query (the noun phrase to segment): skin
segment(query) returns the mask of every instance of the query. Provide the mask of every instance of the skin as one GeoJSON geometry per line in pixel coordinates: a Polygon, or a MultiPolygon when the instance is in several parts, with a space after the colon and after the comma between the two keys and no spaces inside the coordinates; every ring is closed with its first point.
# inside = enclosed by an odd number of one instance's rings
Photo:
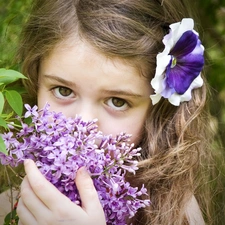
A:
{"type": "MultiPolygon", "coordinates": [[[[95,51],[89,44],[80,41],[71,44],[69,41],[54,49],[41,63],[39,70],[38,106],[41,108],[48,102],[51,106],[51,110],[63,112],[68,117],[80,114],[84,120],[98,119],[98,125],[100,130],[107,134],[115,135],[121,132],[132,133],[131,142],[138,144],[143,128],[144,122],[151,104],[149,96],[151,93],[151,88],[148,80],[139,74],[135,68],[121,60],[117,59],[110,59],[95,51]]],[[[17,212],[20,218],[19,225],[49,225],[53,224],[84,225],[96,224],[101,225],[106,224],[104,214],[98,198],[97,193],[90,177],[83,167],[79,170],[75,181],[81,197],[82,206],[80,207],[71,202],[68,198],[63,195],[50,183],[45,179],[31,160],[27,160],[25,163],[26,176],[23,181],[21,187],[21,197],[19,201],[17,212]]]]}
{"type": "Polygon", "coordinates": [[[98,125],[100,130],[107,134],[111,134],[115,135],[122,131],[126,132],[133,135],[131,141],[137,143],[140,136],[150,103],[151,88],[148,80],[139,74],[136,69],[120,60],[116,59],[111,60],[95,51],[91,46],[84,42],[80,42],[70,46],[61,45],[52,52],[46,59],[42,61],[39,71],[39,80],[38,103],[39,108],[43,108],[47,101],[51,105],[51,109],[58,112],[62,112],[69,117],[73,117],[77,114],[81,115],[84,120],[98,119],[98,125]]]}
{"type": "Polygon", "coordinates": [[[77,173],[76,184],[80,194],[82,201],[82,207],[78,206],[72,202],[64,195],[59,192],[56,187],[46,180],[37,168],[32,160],[27,160],[24,164],[25,170],[27,174],[22,183],[21,188],[21,196],[18,205],[17,212],[20,219],[19,221],[19,225],[48,225],[53,224],[57,225],[60,224],[69,225],[74,224],[78,225],[93,224],[105,225],[105,219],[103,210],[99,201],[97,193],[93,185],[92,179],[90,177],[85,168],[81,168],[77,173]]]}

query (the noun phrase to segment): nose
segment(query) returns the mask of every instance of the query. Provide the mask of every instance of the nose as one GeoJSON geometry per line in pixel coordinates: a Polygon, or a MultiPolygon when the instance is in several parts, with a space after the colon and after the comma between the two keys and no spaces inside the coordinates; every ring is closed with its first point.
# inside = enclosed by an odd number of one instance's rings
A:
{"type": "Polygon", "coordinates": [[[83,121],[87,121],[86,122],[94,119],[98,119],[97,116],[97,111],[96,107],[91,104],[85,103],[80,105],[79,105],[77,110],[76,111],[77,115],[81,116],[83,121]]]}

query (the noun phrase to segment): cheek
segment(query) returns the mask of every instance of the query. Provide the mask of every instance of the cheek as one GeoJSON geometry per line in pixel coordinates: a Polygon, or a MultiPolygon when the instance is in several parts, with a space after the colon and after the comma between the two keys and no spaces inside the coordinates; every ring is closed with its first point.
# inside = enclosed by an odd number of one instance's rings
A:
{"type": "Polygon", "coordinates": [[[37,96],[37,104],[39,109],[40,109],[44,108],[46,104],[50,104],[50,111],[61,112],[66,116],[69,117],[73,117],[74,115],[72,114],[71,116],[71,112],[75,111],[74,110],[69,108],[69,107],[64,106],[64,107],[59,105],[54,101],[52,99],[50,92],[44,89],[45,88],[41,89],[40,87],[40,89],[37,96]]]}
{"type": "Polygon", "coordinates": [[[131,143],[135,143],[133,144],[138,145],[140,142],[143,136],[144,128],[143,124],[140,125],[142,126],[136,127],[138,126],[134,127],[134,132],[132,133],[131,142],[131,143]]]}
{"type": "Polygon", "coordinates": [[[39,92],[37,98],[37,104],[39,109],[42,109],[45,105],[47,103],[47,99],[45,99],[43,95],[39,92]]]}
{"type": "Polygon", "coordinates": [[[49,101],[49,92],[44,88],[42,84],[39,84],[40,87],[39,88],[37,95],[37,104],[39,109],[45,108],[44,107],[47,103],[51,103],[49,101]]]}
{"type": "Polygon", "coordinates": [[[139,143],[142,137],[144,125],[143,126],[144,122],[143,121],[139,123],[131,123],[133,122],[125,123],[118,122],[116,123],[115,121],[111,123],[104,123],[105,126],[100,125],[102,124],[98,124],[99,126],[99,130],[103,132],[104,134],[109,135],[107,134],[112,134],[113,136],[114,137],[122,132],[125,132],[126,134],[130,134],[132,135],[130,140],[131,140],[130,142],[135,144],[136,145],[139,143]]]}

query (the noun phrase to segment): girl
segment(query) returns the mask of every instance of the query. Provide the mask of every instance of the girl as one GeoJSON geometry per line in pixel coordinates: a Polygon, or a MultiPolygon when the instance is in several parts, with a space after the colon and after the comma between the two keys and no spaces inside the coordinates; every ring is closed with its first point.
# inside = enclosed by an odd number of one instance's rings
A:
{"type": "MultiPolygon", "coordinates": [[[[207,208],[200,195],[199,182],[204,182],[202,169],[208,155],[208,144],[210,137],[207,112],[205,108],[206,94],[206,85],[202,85],[200,76],[190,85],[189,98],[182,93],[159,99],[161,95],[156,86],[162,85],[162,79],[157,77],[159,63],[166,63],[163,54],[155,60],[159,52],[163,52],[168,46],[164,37],[172,29],[171,25],[193,16],[187,1],[183,0],[84,0],[36,0],[30,17],[24,29],[19,56],[22,63],[23,73],[29,78],[26,84],[29,94],[30,100],[41,108],[48,102],[53,110],[62,112],[69,117],[80,113],[85,120],[98,118],[98,128],[105,133],[114,135],[122,131],[132,134],[131,141],[142,148],[142,155],[139,160],[139,169],[135,177],[128,177],[131,183],[136,186],[146,184],[151,202],[150,206],[139,211],[129,223],[137,225],[153,225],[204,224],[201,207],[207,220],[207,208]]],[[[21,186],[21,195],[17,210],[20,225],[68,224],[85,225],[96,224],[101,225],[106,224],[103,211],[99,202],[96,191],[87,172],[82,167],[78,172],[76,182],[82,201],[82,207],[75,205],[61,193],[42,176],[32,161],[27,160],[25,164],[26,175],[21,186]]],[[[176,67],[176,58],[170,58],[167,64],[172,64],[166,69],[176,67]]],[[[202,55],[200,59],[192,61],[191,65],[196,64],[201,68],[203,63],[202,55]]],[[[183,85],[185,81],[178,83],[178,90],[183,85]]],[[[182,48],[186,47],[184,43],[182,48]]]]}

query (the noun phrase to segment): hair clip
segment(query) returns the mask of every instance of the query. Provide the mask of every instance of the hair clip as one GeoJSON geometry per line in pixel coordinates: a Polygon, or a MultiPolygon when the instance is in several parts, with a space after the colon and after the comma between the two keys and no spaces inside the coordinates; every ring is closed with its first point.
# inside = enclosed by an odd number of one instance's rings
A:
{"type": "Polygon", "coordinates": [[[157,55],[156,62],[156,68],[155,77],[152,79],[151,84],[155,92],[154,94],[150,96],[153,105],[159,102],[162,97],[167,99],[172,105],[179,106],[181,102],[187,101],[191,100],[192,96],[191,94],[192,90],[201,87],[203,84],[203,80],[201,77],[201,72],[203,68],[204,62],[204,47],[201,43],[199,38],[199,34],[194,30],[194,23],[193,19],[189,18],[185,18],[180,22],[171,24],[169,33],[163,37],[163,42],[165,46],[164,51],[157,55]]]}

